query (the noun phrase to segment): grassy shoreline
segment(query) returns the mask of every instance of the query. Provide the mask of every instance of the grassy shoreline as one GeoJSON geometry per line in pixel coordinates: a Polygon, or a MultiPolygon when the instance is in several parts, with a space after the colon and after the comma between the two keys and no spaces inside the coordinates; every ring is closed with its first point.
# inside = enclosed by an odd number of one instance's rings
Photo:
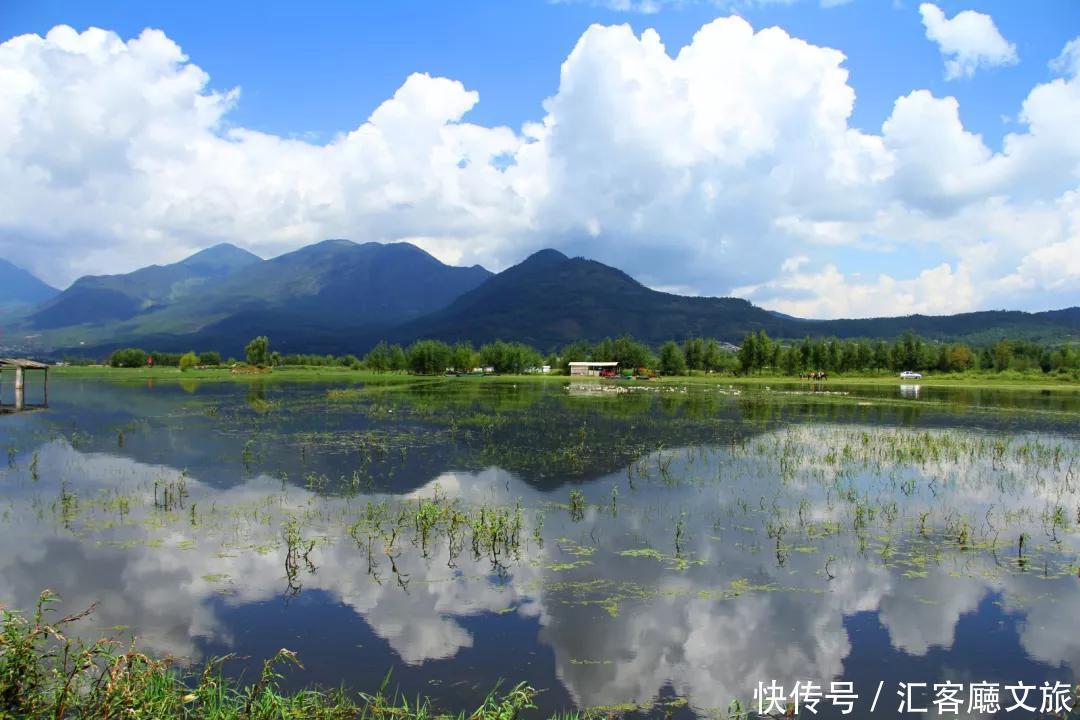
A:
{"type": "MultiPolygon", "coordinates": [[[[296,654],[283,648],[264,662],[260,677],[252,682],[235,681],[222,671],[230,656],[208,661],[200,671],[179,669],[172,658],[159,659],[107,638],[86,642],[74,638],[70,627],[91,614],[94,608],[51,621],[51,607],[59,598],[46,589],[30,615],[0,607],[0,718],[179,718],[223,720],[515,720],[525,711],[533,709],[538,691],[521,682],[503,692],[493,689],[477,708],[467,711],[437,710],[428,699],[386,695],[389,676],[375,692],[312,688],[287,693],[278,687],[286,667],[304,668],[296,654]]],[[[576,720],[577,713],[559,715],[559,720],[576,720]]]]}
{"type": "MultiPolygon", "coordinates": [[[[391,384],[446,382],[498,382],[563,383],[571,381],[570,376],[550,374],[467,376],[455,377],[416,375],[400,372],[377,372],[340,367],[313,366],[276,368],[271,372],[234,373],[225,368],[196,369],[183,372],[174,367],[114,368],[106,366],[65,366],[52,369],[53,376],[128,382],[155,380],[206,382],[298,382],[304,381],[391,384]]],[[[839,384],[861,386],[897,386],[903,384],[916,384],[928,387],[940,387],[1080,391],[1080,384],[1072,379],[1011,373],[1000,374],[944,373],[929,374],[919,381],[902,381],[895,375],[836,374],[823,383],[814,383],[797,377],[769,374],[738,376],[722,374],[699,374],[663,377],[653,381],[661,384],[746,385],[764,384],[798,386],[839,384]]],[[[599,378],[579,377],[572,381],[597,382],[599,378]]]]}

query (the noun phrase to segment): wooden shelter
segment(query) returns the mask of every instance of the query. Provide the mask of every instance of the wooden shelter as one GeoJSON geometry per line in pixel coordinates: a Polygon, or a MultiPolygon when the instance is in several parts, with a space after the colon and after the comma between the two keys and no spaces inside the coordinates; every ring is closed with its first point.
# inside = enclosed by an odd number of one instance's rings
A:
{"type": "Polygon", "coordinates": [[[619,364],[618,362],[610,361],[599,362],[595,361],[573,361],[568,363],[570,376],[613,376],[617,371],[619,364]]]}
{"type": "MultiPolygon", "coordinates": [[[[0,389],[2,389],[3,381],[3,370],[14,369],[14,394],[15,404],[14,408],[17,412],[25,408],[25,372],[31,370],[41,370],[44,374],[43,388],[44,394],[43,406],[48,406],[48,372],[50,365],[26,359],[0,358],[0,389]]],[[[2,395],[0,395],[0,403],[2,403],[2,395]]]]}

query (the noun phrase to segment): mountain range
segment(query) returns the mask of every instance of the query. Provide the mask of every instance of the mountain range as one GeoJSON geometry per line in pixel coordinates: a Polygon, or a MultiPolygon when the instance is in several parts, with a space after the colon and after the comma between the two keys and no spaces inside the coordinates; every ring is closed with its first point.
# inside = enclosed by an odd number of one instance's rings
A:
{"type": "Polygon", "coordinates": [[[33,329],[46,330],[84,324],[97,324],[127,320],[141,314],[176,305],[206,290],[211,283],[219,282],[235,272],[262,262],[258,256],[229,244],[222,244],[201,251],[179,262],[164,266],[153,265],[123,275],[87,276],[78,279],[67,289],[46,302],[30,316],[33,329]]]}
{"type": "Polygon", "coordinates": [[[399,343],[422,337],[449,341],[466,340],[478,343],[509,337],[543,349],[561,346],[578,339],[596,340],[626,333],[655,346],[667,340],[692,336],[713,337],[737,344],[748,331],[764,330],[773,337],[833,336],[843,338],[894,338],[909,330],[928,338],[994,340],[1004,337],[1036,339],[1053,342],[1076,338],[1080,332],[1080,307],[1048,312],[991,311],[942,316],[913,315],[904,317],[832,320],[807,320],[772,312],[738,298],[688,297],[652,290],[619,270],[589,259],[568,257],[551,249],[540,251],[456,299],[447,308],[397,327],[388,336],[399,343]]]}
{"type": "Polygon", "coordinates": [[[147,267],[122,275],[82,277],[61,293],[0,260],[0,298],[19,298],[18,320],[9,312],[3,337],[31,338],[29,347],[39,353],[102,354],[117,347],[131,345],[160,350],[216,349],[236,356],[251,337],[265,333],[280,352],[362,353],[383,338],[404,344],[423,337],[478,344],[496,339],[518,340],[546,351],[582,339],[593,341],[626,333],[654,345],[693,335],[737,342],[749,331],[764,330],[774,337],[830,336],[891,339],[909,330],[931,338],[991,341],[1005,336],[1053,342],[1070,341],[1080,336],[1080,307],[1045,312],[991,311],[953,315],[837,320],[807,320],[772,312],[737,298],[689,297],[651,290],[616,268],[582,258],[570,258],[555,250],[543,250],[496,275],[483,268],[448,266],[410,243],[357,243],[339,239],[325,241],[267,260],[229,244],[216,245],[174,264],[147,267]]]}
{"type": "Polygon", "coordinates": [[[45,283],[27,271],[0,258],[0,347],[5,345],[5,330],[13,323],[23,317],[37,305],[56,295],[60,291],[45,283]]]}

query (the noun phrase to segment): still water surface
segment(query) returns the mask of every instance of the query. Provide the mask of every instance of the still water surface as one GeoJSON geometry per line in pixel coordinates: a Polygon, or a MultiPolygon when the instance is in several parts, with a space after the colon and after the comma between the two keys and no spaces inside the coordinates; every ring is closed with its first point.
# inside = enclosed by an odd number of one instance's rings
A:
{"type": "Polygon", "coordinates": [[[231,667],[246,674],[282,646],[298,652],[305,668],[286,677],[292,687],[315,683],[373,690],[391,670],[391,687],[454,707],[478,702],[500,679],[543,687],[542,710],[636,704],[658,715],[724,712],[735,697],[748,704],[758,681],[850,680],[868,697],[883,679],[889,699],[874,715],[893,716],[896,682],[1074,682],[1080,663],[1080,637],[1071,629],[1080,604],[1077,551],[1080,526],[1080,425],[1076,393],[831,386],[815,393],[803,386],[616,389],[612,387],[444,381],[397,387],[296,384],[170,383],[126,384],[58,379],[51,383],[49,410],[0,416],[0,603],[27,609],[44,587],[62,594],[66,611],[100,602],[88,632],[136,636],[145,648],[195,664],[231,652],[245,658],[231,667]]]}

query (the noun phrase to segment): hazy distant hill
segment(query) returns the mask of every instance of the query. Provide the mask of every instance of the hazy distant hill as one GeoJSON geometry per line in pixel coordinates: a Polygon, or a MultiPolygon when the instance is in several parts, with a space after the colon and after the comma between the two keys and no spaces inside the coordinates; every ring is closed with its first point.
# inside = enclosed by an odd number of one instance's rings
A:
{"type": "Polygon", "coordinates": [[[205,291],[210,283],[218,282],[239,270],[264,262],[258,256],[229,244],[220,244],[197,253],[180,262],[163,266],[154,265],[125,274],[102,276],[87,276],[80,278],[67,289],[37,310],[29,319],[34,329],[51,329],[87,323],[101,323],[127,319],[205,291]]]}
{"type": "Polygon", "coordinates": [[[38,304],[56,295],[59,291],[40,280],[29,272],[18,267],[5,260],[0,259],[0,305],[17,304],[38,304]]]}
{"type": "Polygon", "coordinates": [[[1075,341],[1080,340],[1080,306],[1034,313],[1016,311],[985,311],[938,316],[916,315],[893,317],[823,321],[801,321],[809,334],[825,334],[840,337],[872,337],[893,338],[909,330],[924,337],[942,339],[961,339],[978,343],[992,342],[1006,337],[1010,339],[1028,339],[1046,342],[1075,341]]]}
{"type": "Polygon", "coordinates": [[[5,343],[4,339],[10,326],[22,323],[36,305],[56,295],[59,291],[43,282],[30,273],[0,258],[0,344],[13,344],[9,341],[5,343]]]}

